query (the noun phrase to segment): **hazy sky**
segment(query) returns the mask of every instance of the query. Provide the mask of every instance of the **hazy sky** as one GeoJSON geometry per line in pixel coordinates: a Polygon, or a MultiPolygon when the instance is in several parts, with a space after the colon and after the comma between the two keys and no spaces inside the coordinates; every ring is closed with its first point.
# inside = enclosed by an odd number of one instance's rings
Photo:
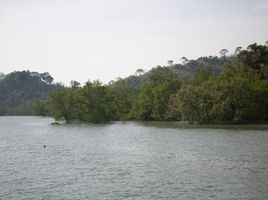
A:
{"type": "Polygon", "coordinates": [[[47,71],[58,81],[69,83],[71,79],[83,83],[89,80],[99,79],[105,83],[118,77],[125,77],[134,73],[136,69],[141,68],[148,70],[157,65],[164,65],[170,58],[176,62],[183,56],[194,59],[200,56],[217,55],[220,50],[226,48],[232,53],[237,46],[245,47],[249,44],[255,42],[263,44],[268,40],[268,0],[155,0],[0,0],[0,72],[8,73],[13,71],[28,70],[42,72],[47,71]]]}

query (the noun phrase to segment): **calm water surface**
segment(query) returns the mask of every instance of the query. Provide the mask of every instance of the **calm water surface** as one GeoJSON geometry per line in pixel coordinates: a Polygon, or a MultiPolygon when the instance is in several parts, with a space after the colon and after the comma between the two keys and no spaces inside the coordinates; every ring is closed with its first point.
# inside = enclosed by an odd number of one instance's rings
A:
{"type": "Polygon", "coordinates": [[[268,200],[268,132],[266,127],[259,129],[259,127],[245,127],[240,131],[240,127],[220,127],[216,129],[212,127],[190,127],[186,128],[177,127],[170,123],[137,123],[133,122],[121,123],[115,123],[104,125],[65,125],[53,126],[49,124],[54,120],[49,118],[29,117],[0,117],[0,199],[77,199],[104,200],[137,199],[141,200],[160,199],[225,199],[244,200],[249,199],[268,200]]]}

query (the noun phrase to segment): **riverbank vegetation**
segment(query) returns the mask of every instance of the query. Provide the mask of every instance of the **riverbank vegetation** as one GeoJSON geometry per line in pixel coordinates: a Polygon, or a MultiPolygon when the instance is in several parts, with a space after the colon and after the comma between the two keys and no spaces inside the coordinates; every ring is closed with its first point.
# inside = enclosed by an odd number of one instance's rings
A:
{"type": "MultiPolygon", "coordinates": [[[[49,114],[57,120],[65,120],[68,124],[75,121],[100,123],[115,120],[137,120],[178,121],[182,120],[191,123],[249,123],[268,120],[268,49],[267,45],[250,44],[244,51],[241,47],[236,48],[235,53],[227,56],[228,50],[224,49],[220,51],[221,57],[202,57],[195,60],[189,60],[183,56],[181,59],[181,64],[176,64],[170,59],[167,66],[158,66],[147,72],[142,69],[138,69],[135,74],[123,79],[121,78],[108,84],[103,84],[99,81],[88,81],[85,85],[81,86],[78,82],[72,81],[70,87],[65,87],[47,82],[48,88],[44,94],[48,96],[35,104],[35,113],[41,115],[49,114]]],[[[6,78],[7,76],[0,81],[0,86],[6,78]]],[[[41,83],[45,81],[40,77],[41,83]]],[[[12,97],[12,99],[17,99],[17,97],[12,97]]]]}
{"type": "Polygon", "coordinates": [[[111,82],[107,86],[98,81],[88,82],[82,87],[77,84],[73,84],[72,87],[53,92],[49,95],[48,102],[48,107],[52,116],[56,119],[64,118],[67,123],[74,121],[94,122],[98,123],[113,120],[183,120],[191,123],[195,122],[204,123],[222,122],[233,123],[244,123],[268,120],[268,47],[263,45],[251,44],[245,51],[238,47],[235,54],[230,56],[226,56],[227,50],[221,50],[221,57],[203,57],[196,60],[187,60],[187,58],[182,58],[183,64],[173,64],[173,61],[169,61],[169,66],[159,66],[146,73],[143,74],[143,70],[139,69],[136,74],[125,79],[121,79],[111,82]]]}

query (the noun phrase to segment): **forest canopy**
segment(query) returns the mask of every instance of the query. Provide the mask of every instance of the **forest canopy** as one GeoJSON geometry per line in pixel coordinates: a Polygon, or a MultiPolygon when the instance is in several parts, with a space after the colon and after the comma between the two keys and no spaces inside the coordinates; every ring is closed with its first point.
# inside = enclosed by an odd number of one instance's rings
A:
{"type": "Polygon", "coordinates": [[[40,115],[49,114],[57,120],[65,120],[68,124],[74,121],[100,123],[112,120],[155,120],[160,121],[171,120],[204,123],[246,123],[264,121],[268,121],[268,45],[259,45],[255,43],[248,46],[247,49],[237,48],[234,54],[228,55],[228,50],[224,49],[220,51],[220,57],[215,56],[201,57],[195,60],[189,60],[185,57],[181,57],[181,64],[176,64],[170,59],[167,66],[158,66],[146,72],[142,69],[137,69],[136,73],[124,79],[120,78],[103,85],[100,81],[88,81],[83,87],[76,81],[72,81],[70,87],[65,87],[53,83],[53,78],[47,73],[40,73],[26,71],[20,72],[14,72],[8,75],[0,74],[0,95],[1,101],[0,114],[4,115],[11,114],[24,114],[19,109],[28,105],[36,105],[28,109],[33,111],[25,114],[34,113],[40,115]]]}
{"type": "Polygon", "coordinates": [[[44,110],[42,112],[41,110],[37,111],[38,109],[45,108],[44,102],[47,97],[49,92],[61,86],[58,84],[53,84],[53,79],[48,72],[40,73],[36,72],[24,71],[15,71],[6,75],[0,72],[0,115],[38,115],[48,115],[48,112],[44,110]]]}

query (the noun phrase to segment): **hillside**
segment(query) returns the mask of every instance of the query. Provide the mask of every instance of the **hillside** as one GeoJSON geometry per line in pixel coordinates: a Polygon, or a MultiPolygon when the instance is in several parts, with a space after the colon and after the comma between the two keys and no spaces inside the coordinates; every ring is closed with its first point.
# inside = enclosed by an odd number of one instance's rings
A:
{"type": "Polygon", "coordinates": [[[197,72],[208,71],[215,75],[219,75],[222,70],[226,64],[233,64],[236,60],[234,56],[224,57],[211,56],[207,57],[201,57],[195,60],[189,60],[185,57],[182,64],[173,64],[170,59],[168,66],[157,66],[146,72],[142,69],[138,69],[135,75],[131,75],[123,79],[120,78],[116,81],[111,82],[111,84],[125,84],[139,88],[143,85],[150,84],[152,81],[161,79],[170,80],[179,80],[181,81],[193,78],[197,72]]]}
{"type": "MultiPolygon", "coordinates": [[[[53,79],[48,72],[42,73],[26,71],[15,71],[6,75],[0,72],[0,115],[31,115],[36,114],[35,110],[37,105],[48,97],[49,92],[57,88],[62,87],[58,84],[53,84],[53,79]]],[[[186,61],[182,64],[171,64],[168,66],[158,66],[145,73],[141,69],[138,74],[129,76],[129,77],[112,82],[111,85],[125,84],[128,86],[134,86],[135,88],[139,88],[155,80],[183,80],[191,78],[199,71],[206,70],[211,70],[215,74],[219,74],[226,62],[223,58],[215,57],[201,57],[196,60],[192,60],[186,61]]]]}
{"type": "MultiPolygon", "coordinates": [[[[129,118],[130,114],[130,107],[133,106],[133,100],[136,99],[138,94],[145,85],[158,85],[167,82],[177,82],[176,88],[170,88],[173,93],[180,84],[178,83],[193,79],[195,75],[201,72],[205,72],[214,76],[219,75],[225,66],[229,64],[234,64],[236,60],[234,56],[224,57],[214,57],[210,56],[208,57],[201,57],[195,60],[189,60],[183,57],[182,64],[177,64],[172,61],[168,61],[168,66],[157,66],[146,72],[142,69],[138,69],[135,75],[131,75],[123,79],[121,77],[116,81],[112,81],[107,85],[110,92],[114,99],[117,99],[117,106],[122,105],[120,117],[115,117],[115,119],[122,118],[129,118]],[[118,99],[119,95],[123,98],[118,99]]],[[[49,93],[58,88],[63,88],[62,85],[53,83],[53,79],[48,72],[42,73],[26,71],[15,71],[6,75],[0,72],[0,115],[48,115],[47,104],[45,103],[49,93]]],[[[80,84],[75,81],[71,81],[72,88],[79,88],[80,84]]],[[[71,88],[66,87],[67,90],[71,88]]]]}
{"type": "Polygon", "coordinates": [[[6,75],[1,73],[0,80],[0,115],[31,115],[35,114],[34,107],[41,101],[47,98],[49,92],[60,86],[53,84],[53,78],[47,72],[43,73],[32,72],[28,71],[15,71],[6,75]]]}
{"type": "Polygon", "coordinates": [[[99,123],[112,120],[153,120],[157,121],[172,120],[180,120],[192,123],[196,122],[201,123],[247,123],[260,122],[268,120],[268,50],[267,45],[259,45],[255,43],[250,45],[244,50],[240,49],[234,56],[227,57],[223,54],[221,58],[215,57],[203,57],[196,60],[191,60],[183,59],[183,64],[173,64],[173,61],[168,61],[169,66],[158,66],[145,73],[143,69],[137,69],[136,74],[120,80],[110,82],[107,86],[98,81],[88,82],[83,86],[69,88],[51,93],[48,99],[48,108],[51,114],[56,120],[60,120],[64,119],[68,124],[74,121],[78,121],[99,123]]]}

